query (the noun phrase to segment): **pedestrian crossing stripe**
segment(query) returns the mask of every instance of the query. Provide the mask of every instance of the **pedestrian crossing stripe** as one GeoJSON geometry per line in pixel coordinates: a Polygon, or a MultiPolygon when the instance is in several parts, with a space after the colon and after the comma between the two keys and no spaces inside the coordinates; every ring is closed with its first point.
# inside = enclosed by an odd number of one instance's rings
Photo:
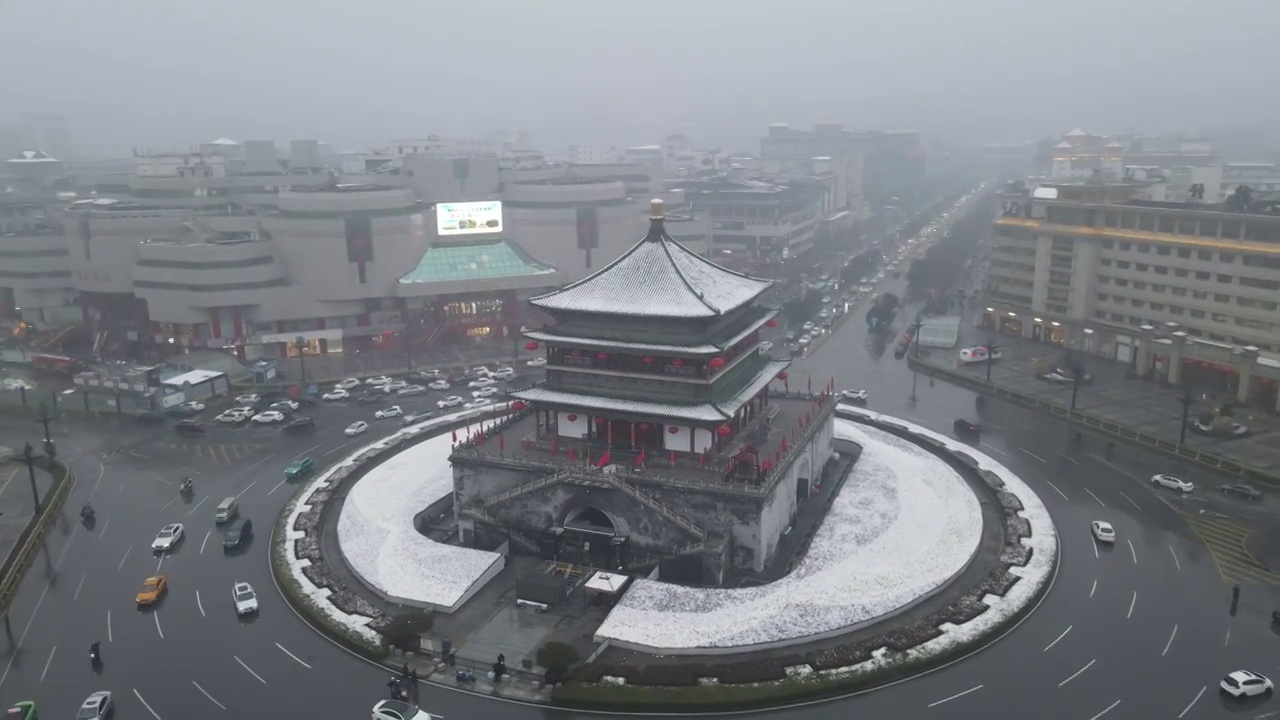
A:
{"type": "Polygon", "coordinates": [[[1280,575],[1272,571],[1256,559],[1248,550],[1246,544],[1247,538],[1254,532],[1251,527],[1227,518],[1218,518],[1195,514],[1183,514],[1195,534],[1206,544],[1223,580],[1227,585],[1246,584],[1280,585],[1280,575]]]}
{"type": "Polygon", "coordinates": [[[253,444],[188,444],[168,442],[156,444],[156,446],[184,454],[192,454],[197,458],[215,464],[229,465],[260,453],[266,446],[253,444]]]}

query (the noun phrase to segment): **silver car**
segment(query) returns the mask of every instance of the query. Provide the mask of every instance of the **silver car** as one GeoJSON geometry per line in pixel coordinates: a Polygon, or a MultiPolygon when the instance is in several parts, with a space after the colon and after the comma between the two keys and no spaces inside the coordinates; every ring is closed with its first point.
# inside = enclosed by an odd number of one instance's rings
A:
{"type": "Polygon", "coordinates": [[[96,691],[87,697],[82,703],[76,715],[76,720],[104,720],[113,715],[114,709],[112,694],[108,691],[96,691]]]}

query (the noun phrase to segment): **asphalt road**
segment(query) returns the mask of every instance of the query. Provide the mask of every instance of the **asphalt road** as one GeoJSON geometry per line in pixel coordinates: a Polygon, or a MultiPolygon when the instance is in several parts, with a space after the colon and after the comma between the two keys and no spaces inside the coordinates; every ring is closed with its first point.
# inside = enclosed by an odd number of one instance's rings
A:
{"type": "MultiPolygon", "coordinates": [[[[102,687],[115,691],[120,718],[195,719],[240,716],[358,717],[383,696],[386,673],[340,650],[302,624],[281,600],[269,577],[267,533],[289,495],[281,471],[296,455],[312,454],[324,465],[341,459],[353,445],[341,432],[354,419],[370,419],[376,405],[318,408],[315,436],[286,438],[273,429],[216,429],[202,440],[176,442],[168,429],[96,426],[89,419],[58,426],[60,446],[80,476],[64,523],[52,534],[45,563],[33,568],[12,611],[11,637],[0,682],[4,702],[35,698],[48,717],[69,717],[82,697],[102,687]],[[211,513],[220,497],[240,494],[242,516],[254,518],[261,535],[244,553],[224,557],[211,513]],[[158,569],[170,576],[170,594],[156,609],[138,611],[132,599],[142,579],[158,569]],[[257,588],[262,610],[257,619],[237,620],[229,596],[236,578],[257,588]],[[187,540],[164,559],[146,552],[155,533],[168,522],[186,523],[187,540]],[[91,497],[99,518],[91,532],[75,520],[75,508],[91,497]],[[178,498],[175,481],[189,471],[196,476],[196,496],[188,503],[178,498]],[[90,641],[103,641],[103,673],[95,677],[86,656],[90,641]],[[207,453],[197,447],[250,448],[247,452],[207,453]]],[[[1267,505],[1252,509],[1204,492],[1185,500],[1152,488],[1143,478],[1170,466],[1120,447],[1111,463],[1100,457],[1101,441],[1089,437],[1080,452],[1069,441],[1071,431],[1051,420],[1015,409],[992,406],[981,447],[1026,479],[1049,507],[1061,533],[1062,562],[1047,600],[1019,628],[980,655],[917,679],[853,698],[768,713],[768,717],[801,720],[842,717],[1034,717],[1050,719],[1255,717],[1280,709],[1280,701],[1223,702],[1215,686],[1224,673],[1242,667],[1275,673],[1280,639],[1269,626],[1269,612],[1280,605],[1276,587],[1261,578],[1246,579],[1234,615],[1222,558],[1231,559],[1229,539],[1207,544],[1192,523],[1207,518],[1242,528],[1274,520],[1267,505]],[[1108,519],[1118,531],[1115,547],[1097,547],[1087,531],[1092,519],[1108,519]]],[[[861,318],[857,316],[792,369],[793,379],[813,373],[816,386],[833,375],[840,387],[869,387],[873,409],[903,416],[945,433],[956,416],[975,419],[972,394],[921,379],[915,404],[910,403],[911,374],[903,362],[868,355],[861,318]]],[[[514,720],[589,716],[513,705],[441,688],[425,687],[422,706],[447,718],[502,717],[514,720]]],[[[400,427],[395,420],[378,423],[356,442],[369,442],[400,427]]],[[[25,422],[4,420],[0,430],[27,432],[25,422]]],[[[435,401],[430,395],[405,401],[407,411],[435,401]]],[[[1198,472],[1194,479],[1203,486],[1216,486],[1218,480],[1198,472]]]]}

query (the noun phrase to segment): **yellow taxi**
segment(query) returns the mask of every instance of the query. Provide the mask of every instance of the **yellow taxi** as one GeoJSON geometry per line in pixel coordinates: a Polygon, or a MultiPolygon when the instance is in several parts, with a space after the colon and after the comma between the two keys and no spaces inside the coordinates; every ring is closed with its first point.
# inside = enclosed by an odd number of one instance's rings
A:
{"type": "Polygon", "coordinates": [[[157,575],[146,579],[141,590],[136,594],[136,603],[140,606],[151,605],[159,601],[163,596],[167,590],[167,578],[163,575],[157,575]]]}

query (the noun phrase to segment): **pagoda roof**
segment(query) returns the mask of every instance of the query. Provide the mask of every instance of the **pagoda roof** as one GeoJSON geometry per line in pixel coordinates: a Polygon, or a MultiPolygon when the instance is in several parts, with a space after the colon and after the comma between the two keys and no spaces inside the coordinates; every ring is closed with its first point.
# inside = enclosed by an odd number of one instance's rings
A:
{"type": "Polygon", "coordinates": [[[592,348],[608,348],[618,351],[644,352],[657,354],[688,355],[715,354],[731,347],[758,330],[777,314],[776,310],[770,309],[756,320],[744,328],[721,340],[713,338],[695,345],[678,345],[582,337],[557,333],[554,327],[543,329],[524,331],[524,336],[536,341],[592,348]]]}
{"type": "Polygon", "coordinates": [[[553,292],[531,298],[529,303],[542,309],[641,317],[696,319],[719,317],[750,303],[772,286],[773,281],[749,276],[720,266],[700,256],[675,240],[664,231],[662,201],[654,201],[649,232],[643,239],[620,257],[591,276],[553,292]]]}
{"type": "Polygon", "coordinates": [[[530,403],[538,403],[603,412],[614,412],[658,418],[667,418],[698,422],[721,422],[732,417],[747,402],[762,390],[790,365],[790,361],[772,361],[766,365],[756,379],[728,400],[716,403],[678,404],[613,398],[552,389],[540,384],[526,389],[510,391],[510,397],[530,403]]]}

